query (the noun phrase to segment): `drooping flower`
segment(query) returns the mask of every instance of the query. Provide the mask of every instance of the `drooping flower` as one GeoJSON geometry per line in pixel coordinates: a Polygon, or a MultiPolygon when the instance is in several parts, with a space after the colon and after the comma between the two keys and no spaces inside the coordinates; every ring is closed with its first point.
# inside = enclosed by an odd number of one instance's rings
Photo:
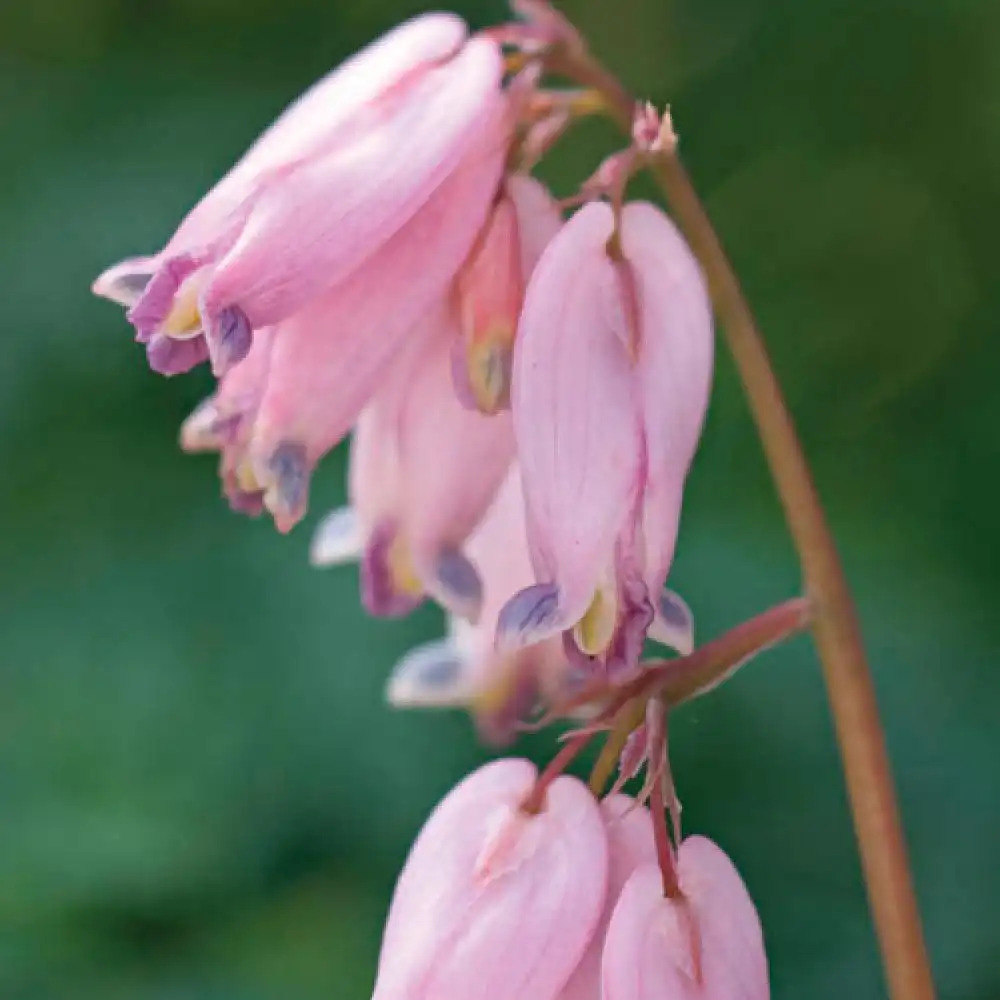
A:
{"type": "Polygon", "coordinates": [[[601,1000],[601,968],[606,932],[623,887],[638,867],[657,864],[652,822],[649,811],[627,795],[613,794],[603,800],[600,807],[608,838],[608,883],[604,908],[596,930],[579,964],[559,996],[559,1000],[601,1000]]]}
{"type": "MultiPolygon", "coordinates": [[[[349,483],[351,503],[357,515],[363,600],[371,614],[392,615],[406,613],[429,594],[458,616],[478,618],[482,602],[482,584],[474,566],[461,549],[493,501],[513,458],[514,444],[509,413],[490,418],[462,407],[451,384],[450,353],[458,332],[453,312],[443,301],[411,332],[408,350],[395,361],[392,371],[358,421],[352,443],[349,483]]],[[[331,562],[323,557],[322,527],[314,547],[314,561],[331,562]]]]}
{"type": "MultiPolygon", "coordinates": [[[[330,294],[365,268],[371,294],[380,294],[373,261],[391,238],[420,225],[421,215],[436,193],[454,184],[455,173],[475,162],[484,182],[449,197],[464,220],[464,234],[449,265],[452,275],[467,253],[493,199],[506,149],[502,60],[497,43],[484,37],[469,37],[465,24],[453,14],[428,14],[399,26],[307,91],[260,138],[230,172],[193,208],[160,254],[121,262],[96,280],[94,292],[130,306],[129,316],[154,368],[167,374],[183,371],[210,356],[215,374],[222,375],[248,352],[254,331],[284,323],[304,307],[330,294]]],[[[392,289],[392,295],[408,293],[406,281],[392,289]]],[[[429,257],[439,252],[433,242],[422,249],[429,257]]],[[[420,281],[419,267],[410,278],[420,281]]]]}
{"type": "Polygon", "coordinates": [[[680,894],[671,898],[664,896],[660,870],[655,864],[642,866],[633,873],[622,891],[610,921],[602,959],[602,1000],[769,1000],[768,968],[760,923],[752,899],[730,859],[711,840],[696,836],[683,840],[676,858],[680,894]]]}
{"type": "Polygon", "coordinates": [[[607,864],[606,834],[597,805],[586,786],[573,777],[558,777],[547,790],[543,807],[534,815],[520,809],[535,780],[535,768],[525,760],[506,759],[488,764],[465,779],[441,801],[418,836],[397,885],[385,928],[373,1000],[555,1000],[582,955],[598,921],[604,899],[607,864]]]}
{"type": "Polygon", "coordinates": [[[529,283],[514,352],[512,409],[528,514],[528,534],[538,584],[515,595],[500,615],[500,642],[505,645],[525,644],[565,632],[568,651],[584,662],[598,661],[609,673],[634,671],[647,630],[653,637],[666,632],[667,618],[677,612],[672,600],[660,607],[665,581],[673,558],[685,478],[698,441],[709,395],[713,352],[711,311],[705,284],[694,256],[668,217],[649,203],[626,204],[617,233],[611,207],[593,202],[578,212],[550,243],[529,283]]]}
{"type": "Polygon", "coordinates": [[[476,246],[460,272],[456,284],[461,324],[461,339],[455,343],[454,369],[456,386],[463,401],[485,413],[495,413],[509,406],[511,356],[526,283],[544,249],[562,224],[557,204],[544,185],[528,175],[514,174],[507,177],[476,246]]]}
{"type": "Polygon", "coordinates": [[[442,313],[454,275],[475,236],[469,209],[488,199],[495,182],[493,162],[495,134],[487,133],[481,145],[470,150],[467,159],[431,197],[407,228],[391,237],[362,268],[330,292],[271,329],[268,367],[252,413],[244,414],[239,448],[245,489],[258,494],[280,530],[288,531],[306,512],[310,475],[318,460],[344,437],[363,409],[389,375],[397,359],[427,346],[427,331],[442,313]]]}
{"type": "Polygon", "coordinates": [[[571,679],[561,641],[556,636],[525,648],[499,651],[494,644],[498,613],[509,596],[534,580],[527,548],[523,498],[519,473],[515,465],[501,487],[494,502],[463,551],[482,581],[482,612],[477,624],[451,615],[448,637],[413,648],[395,667],[386,689],[389,702],[400,707],[465,707],[474,714],[480,734],[491,743],[502,744],[512,740],[518,724],[539,701],[557,702],[571,679]]]}

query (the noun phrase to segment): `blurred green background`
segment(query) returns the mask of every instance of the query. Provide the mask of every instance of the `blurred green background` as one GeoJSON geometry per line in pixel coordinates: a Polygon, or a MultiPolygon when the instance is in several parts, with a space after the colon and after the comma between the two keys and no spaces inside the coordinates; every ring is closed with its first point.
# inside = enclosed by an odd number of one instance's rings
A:
{"type": "MultiPolygon", "coordinates": [[[[391,625],[364,618],[352,570],[313,572],[306,564],[309,524],[281,539],[267,523],[239,519],[219,499],[212,460],[182,457],[175,444],[178,423],[209,388],[205,373],[168,381],[149,373],[119,311],[88,296],[90,279],[110,261],[159,247],[185,211],[291,97],[351,51],[419,7],[410,0],[10,0],[0,5],[0,277],[4,321],[0,405],[0,995],[7,1000],[365,1000],[370,990],[384,908],[407,845],[435,800],[484,755],[462,716],[392,714],[380,700],[387,669],[408,646],[441,630],[433,610],[391,625]]],[[[1000,997],[997,737],[1000,527],[996,516],[1000,289],[992,267],[1000,205],[1000,6],[991,0],[577,0],[566,9],[638,92],[672,104],[684,151],[767,332],[857,590],[874,663],[941,997],[974,1000],[1000,997]]],[[[674,766],[689,828],[713,836],[735,857],[761,909],[777,998],[870,998],[883,993],[820,676],[810,645],[801,639],[755,663],[721,691],[681,711],[672,725],[674,766]]],[[[692,603],[704,638],[796,590],[796,567],[731,369],[723,359],[707,435],[692,477],[674,582],[692,603]]],[[[587,126],[543,171],[565,195],[610,147],[608,130],[587,126]]],[[[311,519],[343,497],[343,453],[334,454],[317,478],[311,519]]],[[[470,1],[459,6],[476,26],[504,18],[500,4],[470,1]]],[[[551,736],[528,741],[532,754],[550,753],[551,736]]]]}

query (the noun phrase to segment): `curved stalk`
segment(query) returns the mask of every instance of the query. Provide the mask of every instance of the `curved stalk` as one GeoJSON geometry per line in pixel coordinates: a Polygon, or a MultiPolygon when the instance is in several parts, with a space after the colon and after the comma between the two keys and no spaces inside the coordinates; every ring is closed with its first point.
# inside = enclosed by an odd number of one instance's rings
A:
{"type": "MultiPolygon", "coordinates": [[[[866,885],[890,994],[896,1000],[933,1000],[935,995],[873,683],[861,637],[857,614],[835,545],[797,435],[762,338],[725,251],[675,149],[658,154],[652,168],[681,227],[705,272],[730,351],[734,358],[798,555],[813,614],[812,629],[835,725],[866,885]]],[[[616,78],[589,55],[553,50],[550,67],[603,94],[611,115],[626,131],[630,129],[635,101],[616,78]]]]}

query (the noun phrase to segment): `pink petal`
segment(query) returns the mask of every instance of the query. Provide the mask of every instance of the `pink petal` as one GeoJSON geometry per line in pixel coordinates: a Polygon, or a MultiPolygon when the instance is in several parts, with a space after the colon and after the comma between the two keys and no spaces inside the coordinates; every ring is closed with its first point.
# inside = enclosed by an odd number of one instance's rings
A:
{"type": "Polygon", "coordinates": [[[747,890],[728,857],[711,842],[698,836],[683,841],[677,858],[682,896],[677,900],[664,897],[660,872],[656,864],[639,867],[627,882],[615,907],[607,934],[602,966],[603,1000],[754,1000],[767,1000],[769,993],[767,964],[759,920],[747,890]]]}
{"type": "MultiPolygon", "coordinates": [[[[503,110],[501,91],[502,61],[495,43],[473,38],[450,60],[411,77],[356,128],[294,166],[278,170],[254,197],[249,216],[237,242],[218,265],[201,297],[201,310],[207,327],[225,306],[238,305],[254,327],[280,321],[366,264],[366,259],[412,218],[472,149],[492,137],[494,176],[498,171],[505,144],[500,124],[503,110]]],[[[467,208],[479,223],[488,207],[488,194],[467,208]]]]}
{"type": "Polygon", "coordinates": [[[543,185],[529,176],[514,174],[506,179],[503,191],[472,254],[458,276],[457,291],[462,327],[460,339],[455,344],[455,368],[456,386],[466,404],[485,413],[495,413],[509,407],[511,355],[526,284],[544,248],[562,225],[558,204],[543,185]]]}
{"type": "Polygon", "coordinates": [[[213,187],[183,221],[163,252],[168,255],[215,242],[219,233],[267,175],[304,159],[339,134],[345,126],[407,76],[456,52],[467,36],[466,26],[456,15],[436,13],[417,17],[403,23],[347,60],[301,95],[261,135],[235,166],[213,187]]]}
{"type": "Polygon", "coordinates": [[[713,362],[714,340],[710,300],[698,262],[677,229],[664,213],[649,203],[631,203],[625,206],[622,224],[622,247],[635,280],[641,340],[637,371],[648,449],[648,464],[643,520],[646,550],[646,581],[652,595],[661,593],[673,556],[680,516],[684,482],[699,439],[709,399],[713,362]]]}
{"type": "MultiPolygon", "coordinates": [[[[309,468],[348,431],[419,319],[439,302],[482,221],[482,206],[496,182],[497,163],[488,149],[471,151],[469,158],[435,193],[418,214],[363,267],[333,293],[305,308],[281,326],[274,345],[270,374],[253,434],[252,451],[262,482],[271,479],[268,469],[270,458],[283,441],[301,442],[309,468]]],[[[269,502],[287,531],[305,512],[305,495],[289,506],[277,494],[269,502]]]]}
{"type": "Polygon", "coordinates": [[[617,282],[605,246],[612,229],[611,210],[604,204],[593,203],[580,210],[560,231],[543,255],[529,284],[514,354],[513,414],[529,520],[529,538],[538,579],[552,588],[547,595],[524,599],[504,614],[501,628],[511,641],[534,641],[572,626],[586,611],[600,578],[613,566],[615,541],[633,511],[644,460],[633,375],[615,309],[617,282]]]}
{"type": "Polygon", "coordinates": [[[580,958],[598,920],[605,893],[607,846],[599,811],[587,788],[573,777],[559,777],[549,789],[544,810],[534,817],[521,813],[518,808],[534,782],[535,768],[525,760],[500,760],[479,769],[457,786],[436,808],[417,839],[398,882],[385,930],[373,1000],[554,1000],[580,958]]]}
{"type": "Polygon", "coordinates": [[[559,1000],[601,1000],[601,968],[605,937],[610,920],[623,887],[636,869],[643,865],[656,864],[656,855],[651,818],[648,810],[627,795],[615,794],[602,801],[601,810],[607,830],[609,855],[608,886],[604,909],[595,933],[579,965],[559,996],[559,1000]]]}
{"type": "Polygon", "coordinates": [[[451,385],[450,357],[451,345],[457,333],[449,314],[439,315],[442,333],[413,376],[403,407],[400,424],[400,455],[405,494],[401,499],[402,521],[413,552],[414,566],[432,594],[458,613],[463,609],[450,603],[447,588],[439,589],[438,558],[444,553],[457,552],[484,516],[508,470],[515,450],[510,414],[487,416],[463,408],[451,385]]]}

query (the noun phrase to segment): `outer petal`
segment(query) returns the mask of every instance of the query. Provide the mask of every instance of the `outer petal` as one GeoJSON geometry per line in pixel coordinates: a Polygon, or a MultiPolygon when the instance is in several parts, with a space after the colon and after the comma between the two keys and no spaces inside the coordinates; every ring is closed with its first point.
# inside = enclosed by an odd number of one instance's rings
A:
{"type": "Polygon", "coordinates": [[[603,1000],[744,1000],[767,1000],[769,995],[768,972],[759,920],[745,886],[726,855],[705,838],[695,837],[684,840],[677,857],[682,898],[675,900],[663,897],[661,876],[657,865],[642,866],[632,875],[621,894],[608,929],[602,967],[603,1000]]]}
{"type": "Polygon", "coordinates": [[[350,121],[410,74],[454,53],[466,39],[466,25],[455,15],[435,13],[419,16],[400,25],[341,64],[301,95],[267,128],[235,166],[206,195],[182,222],[164,251],[168,255],[210,243],[227,218],[255,191],[262,177],[283,166],[294,164],[335,140],[350,121]]]}
{"type": "Polygon", "coordinates": [[[474,238],[500,165],[492,150],[478,148],[408,225],[393,237],[365,267],[328,296],[306,308],[282,326],[275,340],[271,371],[253,435],[252,456],[260,479],[276,489],[269,503],[280,529],[288,530],[304,513],[306,496],[296,497],[293,504],[282,498],[269,464],[282,442],[294,441],[302,444],[307,470],[348,431],[417,321],[440,299],[474,238]]]}
{"type": "Polygon", "coordinates": [[[646,581],[651,594],[661,593],[673,556],[681,508],[684,481],[699,439],[709,399],[712,373],[714,340],[710,300],[699,265],[680,233],[663,212],[649,203],[632,203],[625,207],[622,224],[623,249],[634,276],[641,335],[637,372],[648,450],[648,467],[643,520],[646,550],[646,581]]]}
{"type": "Polygon", "coordinates": [[[486,413],[494,413],[509,407],[512,350],[526,284],[543,250],[558,230],[562,221],[558,205],[545,186],[530,176],[515,174],[506,179],[502,198],[497,202],[477,245],[458,278],[457,291],[461,314],[462,336],[455,344],[454,370],[456,387],[465,404],[486,413]]]}
{"type": "Polygon", "coordinates": [[[487,416],[463,408],[455,394],[451,382],[450,351],[458,330],[450,313],[443,309],[430,320],[440,324],[436,342],[414,374],[400,419],[400,456],[405,493],[402,500],[402,522],[412,550],[414,567],[430,593],[456,613],[480,612],[482,586],[477,582],[473,610],[459,588],[450,586],[443,557],[453,558],[484,516],[508,470],[515,450],[510,414],[487,416]]]}
{"type": "Polygon", "coordinates": [[[594,929],[604,897],[607,862],[606,838],[597,807],[585,786],[572,777],[559,777],[549,789],[544,810],[534,817],[519,812],[519,805],[533,785],[536,769],[526,760],[501,760],[481,768],[456,787],[436,808],[416,840],[396,888],[384,936],[373,1000],[523,1000],[554,1000],[579,960],[594,929]]]}
{"type": "MultiPolygon", "coordinates": [[[[387,97],[383,106],[322,154],[307,158],[293,168],[281,168],[262,185],[237,242],[218,265],[202,295],[201,312],[207,328],[225,307],[238,306],[254,327],[280,321],[357,270],[394,233],[406,223],[449,176],[469,150],[491,133],[499,158],[505,144],[500,128],[502,59],[495,43],[475,38],[446,63],[423,72],[387,97]]],[[[481,221],[490,201],[487,194],[468,211],[481,221]]]]}
{"type": "Polygon", "coordinates": [[[649,811],[627,795],[615,794],[606,798],[600,805],[608,836],[609,857],[608,888],[604,909],[596,931],[580,963],[560,995],[559,1000],[601,1000],[601,966],[606,932],[622,889],[635,870],[644,865],[656,865],[656,855],[652,823],[649,811]]]}
{"type": "Polygon", "coordinates": [[[529,518],[529,537],[538,580],[554,586],[544,614],[512,603],[501,622],[501,630],[531,642],[570,627],[584,614],[602,577],[613,563],[615,541],[633,510],[645,461],[632,372],[613,303],[617,295],[616,277],[605,250],[612,227],[611,209],[595,202],[580,210],[560,231],[542,257],[529,284],[515,348],[512,399],[515,432],[529,518]]]}

